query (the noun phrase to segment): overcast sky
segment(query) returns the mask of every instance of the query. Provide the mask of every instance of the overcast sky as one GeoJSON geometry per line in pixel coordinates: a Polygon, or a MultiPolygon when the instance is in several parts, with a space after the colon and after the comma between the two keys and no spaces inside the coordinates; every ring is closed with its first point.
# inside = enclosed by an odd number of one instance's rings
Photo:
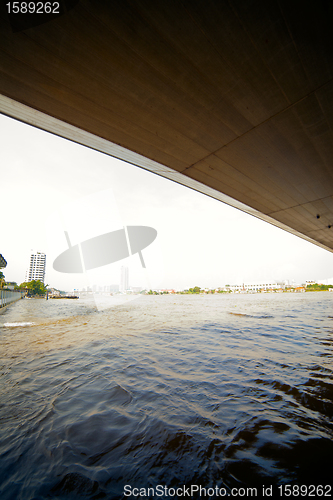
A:
{"type": "Polygon", "coordinates": [[[0,153],[1,175],[1,228],[0,251],[8,263],[4,273],[8,281],[24,282],[31,249],[45,252],[47,256],[46,281],[50,286],[65,290],[71,290],[92,284],[107,285],[120,283],[120,265],[129,266],[130,286],[173,288],[185,288],[195,286],[215,288],[227,284],[269,282],[273,280],[293,280],[297,283],[313,280],[331,279],[333,275],[333,254],[279,229],[213,199],[139,168],[0,115],[1,143],[0,153]],[[53,270],[53,259],[68,248],[64,232],[68,231],[72,245],[94,236],[118,229],[125,225],[151,226],[158,231],[156,241],[142,252],[147,268],[143,269],[137,254],[117,263],[102,267],[85,275],[59,273],[53,270]]]}

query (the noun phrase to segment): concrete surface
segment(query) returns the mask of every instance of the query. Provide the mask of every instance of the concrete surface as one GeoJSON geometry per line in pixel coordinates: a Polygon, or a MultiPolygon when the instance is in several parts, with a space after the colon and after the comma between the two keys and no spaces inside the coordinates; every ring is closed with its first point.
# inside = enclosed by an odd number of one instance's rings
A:
{"type": "Polygon", "coordinates": [[[333,251],[333,112],[333,2],[326,0],[120,0],[83,0],[63,3],[63,14],[35,26],[32,17],[17,22],[14,15],[8,16],[4,3],[0,8],[0,110],[6,114],[126,160],[224,201],[333,251]]]}

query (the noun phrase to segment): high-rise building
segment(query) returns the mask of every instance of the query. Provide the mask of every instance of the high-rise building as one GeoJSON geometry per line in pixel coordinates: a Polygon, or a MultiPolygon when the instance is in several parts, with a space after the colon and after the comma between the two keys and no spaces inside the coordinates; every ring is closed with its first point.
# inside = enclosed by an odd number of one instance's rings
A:
{"type": "Polygon", "coordinates": [[[129,288],[129,272],[128,267],[122,266],[121,269],[121,278],[120,291],[124,292],[128,290],[129,288]]]}
{"type": "Polygon", "coordinates": [[[28,282],[35,280],[40,280],[43,284],[45,279],[46,256],[43,252],[36,252],[32,251],[30,257],[29,269],[27,273],[25,281],[28,282]]]}

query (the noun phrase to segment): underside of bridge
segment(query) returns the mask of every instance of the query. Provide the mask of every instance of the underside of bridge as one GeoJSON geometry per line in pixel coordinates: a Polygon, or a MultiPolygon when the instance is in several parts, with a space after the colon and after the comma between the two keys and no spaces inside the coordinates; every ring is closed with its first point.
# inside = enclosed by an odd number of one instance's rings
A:
{"type": "Polygon", "coordinates": [[[329,0],[65,0],[61,2],[51,2],[54,14],[24,12],[23,2],[2,2],[0,9],[0,112],[140,166],[228,203],[333,251],[333,36],[333,2],[329,0]]]}

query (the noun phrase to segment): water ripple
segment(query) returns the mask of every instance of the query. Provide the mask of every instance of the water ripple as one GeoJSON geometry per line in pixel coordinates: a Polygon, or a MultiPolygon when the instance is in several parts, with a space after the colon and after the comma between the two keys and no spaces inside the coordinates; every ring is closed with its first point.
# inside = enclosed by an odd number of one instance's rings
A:
{"type": "Polygon", "coordinates": [[[16,328],[1,328],[0,471],[0,494],[2,500],[27,500],[87,498],[124,499],[124,484],[146,488],[162,484],[174,487],[193,484],[224,486],[229,493],[232,487],[289,483],[330,484],[333,447],[333,431],[332,334],[330,330],[333,293],[291,297],[283,295],[208,297],[168,296],[146,297],[113,311],[96,312],[77,303],[52,307],[47,315],[47,301],[24,301],[8,309],[1,319],[3,324],[17,324],[16,328]],[[17,323],[30,322],[29,328],[17,323]]]}

